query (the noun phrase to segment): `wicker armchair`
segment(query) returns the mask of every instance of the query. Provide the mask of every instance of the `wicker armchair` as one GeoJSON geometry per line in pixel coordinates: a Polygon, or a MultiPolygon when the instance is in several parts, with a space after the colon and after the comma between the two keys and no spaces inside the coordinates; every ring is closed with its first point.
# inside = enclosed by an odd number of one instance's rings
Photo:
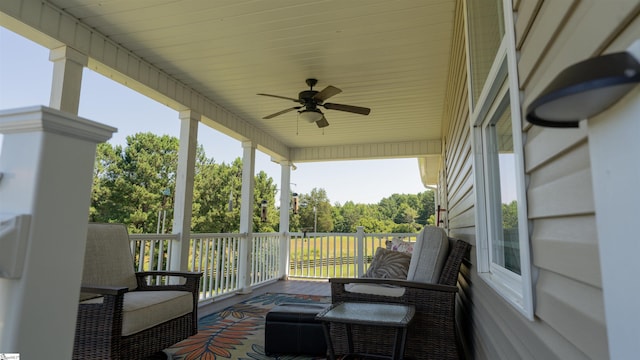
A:
{"type": "MultiPolygon", "coordinates": [[[[406,357],[414,359],[460,359],[455,316],[455,302],[459,270],[464,257],[468,254],[471,245],[461,240],[450,240],[449,251],[437,283],[430,283],[402,280],[367,278],[331,278],[332,303],[343,302],[378,302],[411,304],[415,306],[416,313],[408,331],[406,357]],[[348,291],[350,284],[377,284],[405,288],[404,294],[398,296],[377,295],[348,291]]],[[[393,338],[382,328],[360,327],[353,325],[354,351],[376,354],[388,354],[393,338]]],[[[331,324],[331,335],[336,354],[346,354],[348,347],[345,327],[339,324],[331,324]]]]}
{"type": "Polygon", "coordinates": [[[200,273],[176,272],[134,272],[133,262],[127,230],[123,224],[93,224],[89,224],[82,286],[76,326],[73,359],[143,359],[197,333],[197,313],[200,273]],[[149,279],[162,279],[161,283],[166,283],[171,285],[151,285],[149,279]]]}

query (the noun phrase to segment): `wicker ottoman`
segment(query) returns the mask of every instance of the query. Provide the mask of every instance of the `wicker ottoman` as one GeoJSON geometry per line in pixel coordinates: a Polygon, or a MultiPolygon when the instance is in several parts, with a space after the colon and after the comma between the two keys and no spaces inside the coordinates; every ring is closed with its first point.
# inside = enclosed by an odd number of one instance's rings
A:
{"type": "Polygon", "coordinates": [[[324,356],[326,353],[326,345],[324,333],[321,323],[315,320],[316,315],[330,306],[330,304],[291,303],[278,305],[269,311],[266,316],[265,333],[265,353],[270,356],[276,354],[319,355],[324,356]]]}

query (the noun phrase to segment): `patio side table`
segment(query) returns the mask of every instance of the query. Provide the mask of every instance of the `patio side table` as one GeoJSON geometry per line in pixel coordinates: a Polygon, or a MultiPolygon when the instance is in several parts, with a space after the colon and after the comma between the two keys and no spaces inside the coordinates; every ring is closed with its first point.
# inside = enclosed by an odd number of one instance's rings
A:
{"type": "Polygon", "coordinates": [[[407,305],[379,303],[342,302],[334,304],[330,307],[317,315],[316,319],[322,322],[326,340],[328,346],[330,359],[335,360],[334,348],[331,339],[329,328],[330,323],[340,323],[345,324],[347,332],[348,349],[349,353],[347,359],[350,355],[381,357],[379,354],[354,353],[351,326],[355,324],[361,325],[387,327],[395,329],[395,341],[389,359],[403,359],[408,325],[409,325],[415,313],[415,307],[412,305],[407,305]]]}

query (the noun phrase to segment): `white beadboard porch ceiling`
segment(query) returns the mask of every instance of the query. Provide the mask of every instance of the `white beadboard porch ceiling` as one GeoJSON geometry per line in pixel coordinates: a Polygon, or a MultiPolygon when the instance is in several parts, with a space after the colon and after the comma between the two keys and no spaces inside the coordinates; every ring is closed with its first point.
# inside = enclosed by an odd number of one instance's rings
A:
{"type": "Polygon", "coordinates": [[[52,4],[141,58],[277,140],[294,151],[306,148],[331,147],[359,144],[387,144],[440,139],[456,0],[125,0],[48,0],[52,4]],[[324,130],[298,119],[295,111],[265,121],[262,117],[299,104],[290,101],[255,95],[265,93],[297,98],[298,92],[307,89],[306,78],[318,78],[317,91],[331,84],[344,91],[326,102],[371,107],[369,116],[322,109],[330,125],[324,130]]]}

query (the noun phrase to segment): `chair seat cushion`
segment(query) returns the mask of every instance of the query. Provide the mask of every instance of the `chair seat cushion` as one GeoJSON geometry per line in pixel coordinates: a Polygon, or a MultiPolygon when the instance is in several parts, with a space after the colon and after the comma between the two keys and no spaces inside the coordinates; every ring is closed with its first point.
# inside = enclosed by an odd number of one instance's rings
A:
{"type": "Polygon", "coordinates": [[[374,295],[394,297],[400,297],[404,295],[406,289],[403,287],[392,286],[380,284],[366,284],[350,283],[345,285],[345,290],[348,292],[374,295]]]}
{"type": "MultiPolygon", "coordinates": [[[[128,336],[153,327],[167,321],[181,316],[191,312],[193,308],[193,300],[191,292],[179,291],[134,291],[125,293],[123,305],[123,323],[122,336],[128,336]]],[[[97,298],[81,302],[84,304],[100,303],[103,298],[97,298]]]]}

